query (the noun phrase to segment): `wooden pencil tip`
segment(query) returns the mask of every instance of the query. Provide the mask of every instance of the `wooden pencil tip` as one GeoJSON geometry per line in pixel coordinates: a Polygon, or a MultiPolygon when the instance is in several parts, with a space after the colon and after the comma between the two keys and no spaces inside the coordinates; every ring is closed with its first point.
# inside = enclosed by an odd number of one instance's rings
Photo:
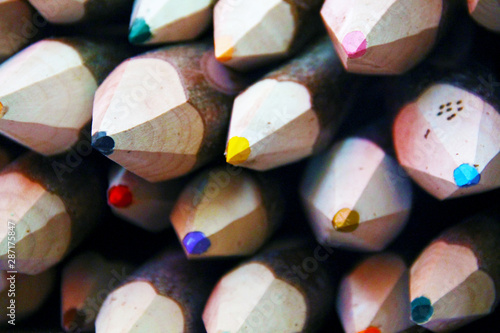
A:
{"type": "Polygon", "coordinates": [[[147,42],[151,37],[152,36],[151,31],[149,26],[143,18],[139,18],[134,20],[130,27],[128,39],[133,44],[141,44],[147,42]]]}
{"type": "Polygon", "coordinates": [[[74,308],[67,310],[63,315],[63,327],[64,327],[66,331],[72,332],[76,332],[81,330],[85,327],[86,317],[84,313],[74,308]]]}
{"type": "Polygon", "coordinates": [[[347,34],[344,38],[342,42],[342,46],[347,55],[348,59],[355,59],[363,56],[367,51],[367,41],[365,35],[360,31],[354,31],[347,34]]]}
{"type": "Polygon", "coordinates": [[[481,177],[476,168],[467,164],[463,164],[454,170],[454,176],[455,182],[458,187],[468,187],[476,185],[480,182],[481,177]]]}
{"type": "Polygon", "coordinates": [[[226,160],[228,164],[237,165],[246,162],[251,152],[250,143],[246,138],[242,137],[233,137],[228,141],[226,160]]]}
{"type": "Polygon", "coordinates": [[[115,144],[114,140],[111,137],[107,136],[106,132],[98,132],[92,136],[92,146],[103,154],[105,155],[109,155],[113,153],[114,152],[115,144]]]}
{"type": "Polygon", "coordinates": [[[381,333],[380,329],[375,327],[370,327],[365,330],[358,332],[359,333],[381,333]]]}
{"type": "Polygon", "coordinates": [[[206,252],[210,248],[211,244],[210,240],[201,232],[192,232],[187,234],[184,238],[182,242],[186,250],[190,254],[202,254],[206,252]]]}
{"type": "Polygon", "coordinates": [[[359,225],[360,217],[359,213],[353,210],[345,208],[337,212],[334,217],[332,222],[334,229],[340,232],[352,232],[357,229],[359,225]]]}
{"type": "Polygon", "coordinates": [[[423,324],[429,321],[432,316],[434,312],[434,309],[430,301],[427,297],[422,296],[413,300],[411,303],[411,320],[418,324],[423,324]]]}
{"type": "Polygon", "coordinates": [[[215,43],[215,56],[218,61],[222,62],[226,62],[231,60],[234,53],[233,40],[234,39],[230,36],[223,36],[216,39],[214,45],[215,43]]]}
{"type": "Polygon", "coordinates": [[[119,185],[111,187],[108,191],[108,200],[109,204],[117,208],[125,208],[129,207],[132,203],[133,197],[132,193],[128,187],[124,185],[119,185]]]}
{"type": "Polygon", "coordinates": [[[2,118],[5,114],[7,110],[7,109],[0,101],[0,118],[2,118]]]}

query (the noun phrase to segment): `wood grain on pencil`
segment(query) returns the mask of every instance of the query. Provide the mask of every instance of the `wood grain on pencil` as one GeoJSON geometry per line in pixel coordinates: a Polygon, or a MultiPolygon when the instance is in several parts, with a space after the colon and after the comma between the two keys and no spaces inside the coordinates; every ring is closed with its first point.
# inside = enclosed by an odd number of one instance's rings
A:
{"type": "Polygon", "coordinates": [[[209,169],[189,183],[183,191],[172,212],[171,217],[172,224],[182,244],[188,258],[223,256],[250,255],[257,251],[273,233],[281,223],[283,200],[278,191],[263,178],[235,168],[221,168],[209,169]]]}
{"type": "Polygon", "coordinates": [[[319,11],[322,0],[263,0],[243,1],[221,0],[216,5],[214,11],[214,37],[216,58],[226,65],[239,70],[248,70],[291,55],[295,52],[314,36],[319,31],[320,25],[319,11]]]}
{"type": "Polygon", "coordinates": [[[124,14],[130,10],[133,0],[60,0],[56,1],[36,0],[28,0],[40,13],[48,22],[55,24],[72,24],[98,20],[109,19],[109,15],[118,16],[124,14]]]}
{"type": "Polygon", "coordinates": [[[107,194],[108,204],[115,215],[128,221],[146,230],[153,232],[157,232],[165,229],[170,226],[170,221],[169,216],[185,183],[185,179],[177,179],[159,183],[150,183],[134,174],[121,167],[115,167],[110,176],[107,194]]]}
{"type": "Polygon", "coordinates": [[[366,251],[379,251],[386,247],[400,232],[405,225],[410,212],[412,201],[412,191],[409,179],[399,167],[396,162],[383,148],[373,141],[360,137],[350,137],[338,143],[328,152],[313,159],[306,172],[301,189],[301,195],[318,242],[331,245],[366,251]]]}
{"type": "Polygon", "coordinates": [[[468,0],[468,6],[469,12],[474,20],[480,24],[488,29],[496,32],[500,32],[500,3],[496,0],[468,0]]]}
{"type": "Polygon", "coordinates": [[[129,41],[134,44],[153,44],[184,41],[193,39],[197,37],[207,29],[212,20],[212,10],[215,0],[136,0],[134,4],[134,8],[130,22],[129,41]]]}
{"type": "MultiPolygon", "coordinates": [[[[69,168],[62,174],[56,170],[58,164],[65,163],[64,159],[53,160],[29,152],[5,167],[0,174],[0,219],[15,225],[16,239],[15,243],[16,259],[16,270],[21,273],[30,274],[37,274],[43,272],[63,259],[66,254],[79,244],[101,217],[105,204],[103,196],[104,189],[95,172],[90,165],[85,163],[76,168],[69,168]]],[[[0,269],[8,269],[8,223],[0,223],[0,269]]]]}
{"type": "Polygon", "coordinates": [[[23,0],[0,0],[0,62],[14,54],[26,44],[29,42],[29,38],[32,37],[32,30],[34,26],[32,22],[34,13],[31,7],[23,0]]]}
{"type": "Polygon", "coordinates": [[[441,200],[487,191],[500,186],[500,111],[476,92],[459,86],[451,82],[434,83],[423,91],[417,99],[405,105],[400,111],[394,123],[393,133],[395,147],[399,162],[416,182],[432,195],[441,200]]]}
{"type": "Polygon", "coordinates": [[[197,333],[203,331],[201,315],[205,302],[223,267],[218,263],[208,263],[202,262],[194,263],[188,262],[183,253],[178,251],[170,251],[161,254],[133,273],[131,277],[107,297],[98,315],[96,326],[96,333],[105,333],[146,332],[150,333],[171,332],[197,333]]]}
{"type": "Polygon", "coordinates": [[[340,285],[337,301],[337,310],[346,333],[370,333],[401,332],[415,325],[410,321],[409,290],[409,271],[405,263],[399,256],[387,253],[372,256],[360,263],[354,270],[344,277],[340,285]]]}
{"type": "Polygon", "coordinates": [[[421,1],[417,0],[363,1],[354,3],[342,0],[326,0],[321,12],[328,31],[338,53],[346,69],[350,72],[368,74],[399,74],[408,70],[425,57],[435,44],[443,15],[443,0],[421,1]]]}
{"type": "Polygon", "coordinates": [[[241,88],[230,72],[216,61],[213,56],[213,50],[208,42],[165,48],[130,59],[118,66],[97,90],[94,106],[92,129],[94,147],[125,168],[150,182],[164,181],[184,175],[222,154],[231,105],[234,98],[228,94],[237,93],[241,88]]]}
{"type": "Polygon", "coordinates": [[[344,70],[328,39],[324,37],[316,42],[299,56],[266,76],[246,90],[236,98],[233,107],[226,151],[226,162],[235,165],[260,170],[267,170],[300,160],[324,148],[330,141],[343,116],[343,110],[338,91],[338,86],[344,70]]]}
{"type": "Polygon", "coordinates": [[[203,312],[203,322],[208,333],[233,332],[314,332],[322,322],[333,307],[333,296],[334,284],[333,279],[326,267],[323,256],[329,257],[327,253],[321,253],[322,262],[313,259],[314,248],[292,244],[288,244],[265,251],[226,274],[218,283],[212,292],[203,312]],[[309,267],[311,258],[315,265],[313,271],[309,267]],[[303,267],[307,267],[308,272],[303,271],[303,267]]]}
{"type": "Polygon", "coordinates": [[[109,45],[87,41],[82,39],[46,39],[32,45],[16,55],[0,66],[0,81],[10,83],[0,85],[0,132],[32,150],[45,155],[52,155],[64,152],[77,143],[83,128],[91,121],[93,97],[98,85],[111,70],[123,57],[111,43],[109,45]]]}
{"type": "Polygon", "coordinates": [[[132,271],[131,266],[125,263],[115,262],[108,261],[96,253],[88,252],[73,258],[64,268],[62,273],[61,292],[61,316],[62,326],[66,332],[85,331],[90,331],[94,330],[94,323],[98,312],[107,295],[123,282],[132,271]]]}
{"type": "Polygon", "coordinates": [[[410,281],[411,317],[414,322],[434,332],[446,332],[454,330],[468,323],[493,312],[498,303],[498,295],[500,291],[500,257],[498,249],[500,245],[500,220],[498,216],[491,213],[484,213],[473,217],[447,230],[429,245],[418,258],[411,268],[410,281]]]}

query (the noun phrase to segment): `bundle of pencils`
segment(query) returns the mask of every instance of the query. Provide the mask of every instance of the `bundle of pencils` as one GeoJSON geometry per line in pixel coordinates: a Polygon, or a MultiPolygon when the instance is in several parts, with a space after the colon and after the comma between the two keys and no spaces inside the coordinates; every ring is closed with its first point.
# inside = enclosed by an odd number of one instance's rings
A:
{"type": "Polygon", "coordinates": [[[292,333],[296,332],[401,333],[491,331],[499,312],[500,274],[500,81],[500,32],[500,3],[496,0],[133,0],[0,0],[0,332],[197,333],[292,333]]]}

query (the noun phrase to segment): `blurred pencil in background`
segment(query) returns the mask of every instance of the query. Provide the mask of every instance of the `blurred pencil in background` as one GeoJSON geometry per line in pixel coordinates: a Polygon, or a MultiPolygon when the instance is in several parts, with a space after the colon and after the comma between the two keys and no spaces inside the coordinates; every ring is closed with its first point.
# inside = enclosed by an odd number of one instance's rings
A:
{"type": "Polygon", "coordinates": [[[33,31],[34,25],[32,21],[35,13],[30,5],[25,0],[0,0],[0,63],[15,53],[28,43],[34,34],[33,31]]]}
{"type": "Polygon", "coordinates": [[[495,0],[467,0],[469,12],[472,18],[478,23],[482,26],[486,28],[495,32],[500,32],[500,3],[495,0]]]}

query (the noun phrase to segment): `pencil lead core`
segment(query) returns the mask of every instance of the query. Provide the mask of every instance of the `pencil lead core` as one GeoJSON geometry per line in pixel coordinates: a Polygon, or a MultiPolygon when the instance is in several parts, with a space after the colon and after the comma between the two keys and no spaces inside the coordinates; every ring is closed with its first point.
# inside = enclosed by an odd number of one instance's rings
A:
{"type": "Polygon", "coordinates": [[[7,109],[0,101],[0,118],[2,118],[5,114],[7,110],[7,109]]]}
{"type": "Polygon", "coordinates": [[[117,208],[125,208],[129,207],[132,203],[133,197],[132,193],[128,187],[124,185],[117,185],[110,188],[108,192],[108,202],[113,206],[117,208]]]}
{"type": "Polygon", "coordinates": [[[359,333],[381,333],[380,329],[375,327],[370,327],[365,330],[358,332],[359,333]]]}
{"type": "Polygon", "coordinates": [[[251,152],[250,143],[246,138],[242,137],[233,137],[228,141],[226,160],[228,164],[237,165],[246,162],[251,152]]]}
{"type": "Polygon", "coordinates": [[[220,36],[215,42],[215,56],[218,61],[222,62],[226,62],[231,60],[234,52],[233,42],[233,38],[230,36],[220,36]]]}
{"type": "Polygon", "coordinates": [[[363,56],[367,51],[367,41],[365,35],[360,31],[354,31],[347,34],[344,38],[342,42],[342,46],[347,55],[349,59],[355,59],[363,56]]]}
{"type": "Polygon", "coordinates": [[[115,144],[114,140],[111,137],[107,136],[106,132],[98,132],[92,136],[92,146],[103,154],[105,155],[109,155],[113,153],[114,152],[115,144]]]}
{"type": "Polygon", "coordinates": [[[342,232],[352,232],[357,229],[359,225],[360,217],[359,213],[354,210],[348,208],[344,208],[336,213],[333,219],[333,226],[337,231],[342,232]]]}
{"type": "Polygon", "coordinates": [[[434,310],[433,305],[432,307],[430,300],[426,297],[422,296],[415,299],[411,302],[411,320],[418,324],[423,324],[429,321],[433,314],[434,310]]]}
{"type": "Polygon", "coordinates": [[[211,244],[210,240],[201,232],[189,232],[184,238],[182,242],[186,250],[190,254],[202,254],[206,252],[210,248],[211,244]]]}
{"type": "Polygon", "coordinates": [[[481,177],[476,168],[467,164],[463,164],[454,170],[454,177],[456,185],[460,187],[468,187],[476,185],[480,182],[481,177]]]}
{"type": "Polygon", "coordinates": [[[86,318],[85,313],[74,308],[72,308],[70,309],[64,313],[63,318],[63,325],[66,330],[70,332],[74,332],[79,331],[85,327],[86,318]]]}
{"type": "Polygon", "coordinates": [[[133,44],[141,44],[147,42],[151,37],[152,36],[151,31],[149,26],[143,18],[139,18],[134,20],[130,27],[128,39],[133,44]]]}

